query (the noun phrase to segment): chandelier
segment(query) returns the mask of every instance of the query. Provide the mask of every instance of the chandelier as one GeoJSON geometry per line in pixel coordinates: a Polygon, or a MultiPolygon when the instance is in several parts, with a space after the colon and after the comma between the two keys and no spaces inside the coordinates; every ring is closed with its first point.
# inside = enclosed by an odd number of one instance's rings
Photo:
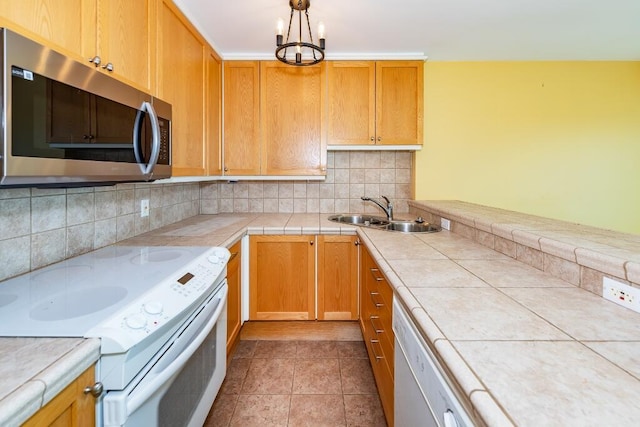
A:
{"type": "MultiPolygon", "coordinates": [[[[289,23],[286,40],[283,44],[284,30],[284,20],[278,19],[276,41],[277,46],[275,52],[276,58],[282,62],[290,65],[301,66],[307,66],[319,63],[324,59],[325,40],[324,25],[321,21],[318,26],[318,31],[319,45],[314,44],[314,42],[310,27],[308,9],[310,6],[310,0],[289,0],[289,4],[291,8],[289,23]],[[292,22],[295,27],[295,18],[294,13],[297,11],[298,17],[298,28],[297,41],[290,41],[292,26],[292,22]],[[306,18],[306,26],[305,37],[308,32],[308,41],[303,40],[303,21],[302,14],[303,10],[306,18]],[[295,55],[287,55],[291,52],[295,52],[295,55]]],[[[293,37],[295,38],[295,28],[293,37]]]]}

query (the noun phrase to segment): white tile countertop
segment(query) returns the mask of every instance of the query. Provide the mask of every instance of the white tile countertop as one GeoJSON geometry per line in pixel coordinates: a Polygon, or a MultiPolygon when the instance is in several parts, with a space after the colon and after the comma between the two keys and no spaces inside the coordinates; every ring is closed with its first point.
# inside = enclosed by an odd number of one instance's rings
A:
{"type": "MultiPolygon", "coordinates": [[[[411,212],[437,224],[443,216],[451,221],[452,231],[429,234],[403,234],[337,224],[327,220],[328,214],[236,214],[200,215],[131,239],[122,244],[181,245],[231,245],[245,234],[358,234],[411,314],[419,329],[480,423],[491,425],[551,426],[636,425],[640,415],[637,398],[640,394],[640,315],[603,299],[597,285],[605,275],[627,283],[638,284],[640,260],[640,236],[612,232],[460,202],[411,202],[411,212]]],[[[37,385],[34,379],[55,361],[49,360],[24,367],[25,374],[14,375],[9,359],[0,359],[4,377],[12,380],[0,388],[0,413],[25,387],[37,385]]],[[[80,350],[76,342],[59,341],[62,359],[80,350]]]]}
{"type": "Polygon", "coordinates": [[[96,339],[68,338],[0,338],[0,426],[19,426],[98,360],[99,356],[100,341],[96,339]]]}

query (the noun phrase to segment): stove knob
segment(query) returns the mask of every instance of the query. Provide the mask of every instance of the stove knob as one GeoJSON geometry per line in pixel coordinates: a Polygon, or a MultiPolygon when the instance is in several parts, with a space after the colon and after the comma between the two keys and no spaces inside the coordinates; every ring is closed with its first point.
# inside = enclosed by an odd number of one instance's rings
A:
{"type": "Polygon", "coordinates": [[[149,314],[153,315],[157,315],[161,314],[163,310],[163,306],[161,302],[157,301],[149,301],[151,302],[146,302],[144,305],[144,311],[149,314]]]}
{"type": "Polygon", "coordinates": [[[132,314],[125,319],[125,322],[128,327],[132,329],[140,329],[145,327],[147,322],[145,317],[141,314],[132,314]]]}
{"type": "Polygon", "coordinates": [[[227,258],[227,250],[226,250],[222,248],[218,248],[214,250],[215,255],[220,259],[223,260],[227,258]]]}
{"type": "Polygon", "coordinates": [[[217,264],[220,263],[220,258],[216,255],[211,255],[208,257],[208,261],[213,264],[217,264]]]}

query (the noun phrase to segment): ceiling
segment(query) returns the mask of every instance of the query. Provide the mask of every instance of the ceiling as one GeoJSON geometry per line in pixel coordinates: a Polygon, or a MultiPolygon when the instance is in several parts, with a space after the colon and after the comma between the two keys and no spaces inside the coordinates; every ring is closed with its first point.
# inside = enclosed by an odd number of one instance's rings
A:
{"type": "MultiPolygon", "coordinates": [[[[318,21],[324,22],[326,29],[326,59],[384,59],[427,58],[431,61],[500,60],[640,60],[640,0],[363,0],[310,0],[309,17],[315,38],[318,21]]],[[[276,21],[281,17],[288,23],[289,8],[288,0],[173,0],[224,59],[274,59],[276,21]]]]}

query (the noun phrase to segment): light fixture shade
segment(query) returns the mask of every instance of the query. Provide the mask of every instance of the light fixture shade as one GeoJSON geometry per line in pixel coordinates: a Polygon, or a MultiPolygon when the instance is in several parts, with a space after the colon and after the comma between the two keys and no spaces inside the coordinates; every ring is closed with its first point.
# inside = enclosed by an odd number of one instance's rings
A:
{"type": "MultiPolygon", "coordinates": [[[[311,29],[308,11],[310,4],[310,0],[290,0],[289,3],[291,9],[288,30],[287,28],[286,40],[284,41],[284,28],[282,20],[278,21],[276,37],[276,47],[275,54],[277,59],[289,65],[302,66],[307,66],[316,64],[324,60],[325,38],[324,34],[325,30],[324,25],[321,21],[318,28],[319,34],[319,45],[315,45],[311,29]],[[290,41],[292,26],[297,30],[297,41],[290,41]],[[303,10],[306,21],[306,26],[304,25],[302,16],[303,10]],[[295,15],[297,12],[297,28],[295,28],[295,15]]],[[[295,31],[293,36],[295,40],[295,31]]]]}

